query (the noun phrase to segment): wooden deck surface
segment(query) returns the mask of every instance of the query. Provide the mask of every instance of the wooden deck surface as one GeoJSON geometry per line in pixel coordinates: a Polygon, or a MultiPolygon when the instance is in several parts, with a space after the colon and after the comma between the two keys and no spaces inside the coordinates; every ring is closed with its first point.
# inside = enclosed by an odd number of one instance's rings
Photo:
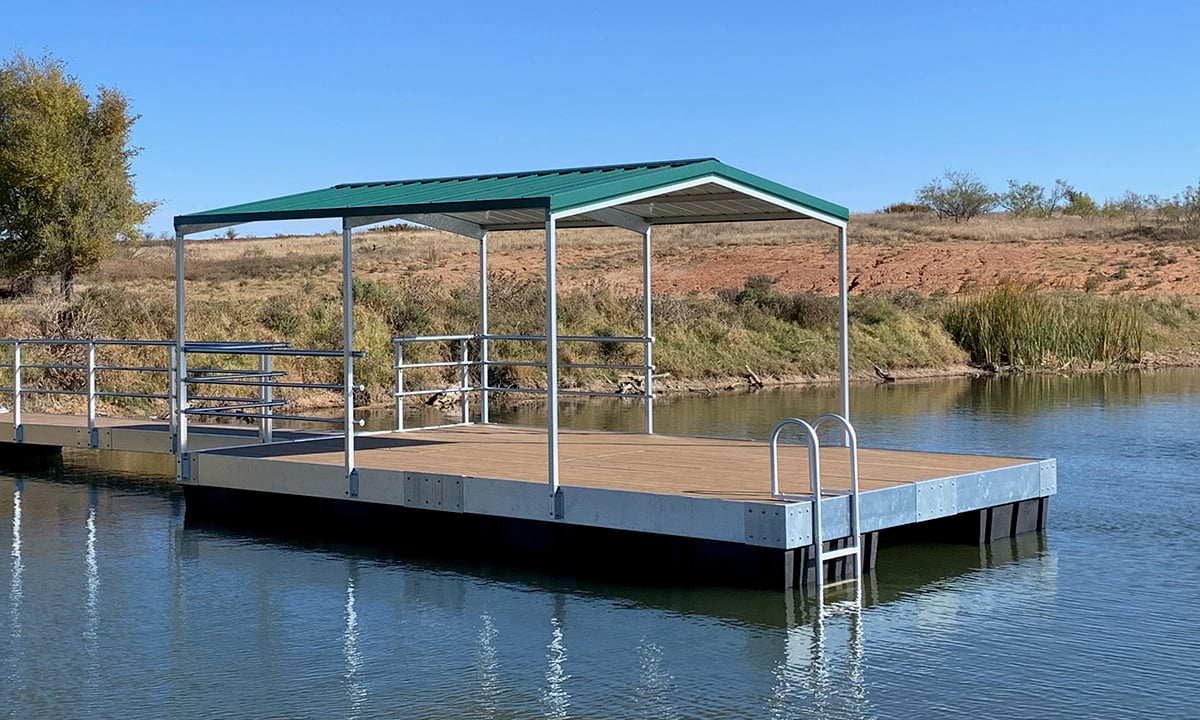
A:
{"type": "MultiPolygon", "coordinates": [[[[563,430],[560,435],[560,484],[742,500],[769,500],[769,456],[766,442],[575,430],[563,430]]],[[[537,482],[547,481],[546,438],[544,429],[495,425],[473,425],[358,437],[356,444],[356,466],[537,482]]],[[[1029,459],[859,448],[860,483],[862,491],[1031,463],[1029,459]]],[[[218,453],[338,465],[343,462],[343,442],[341,437],[286,445],[255,446],[218,453]]],[[[780,444],[780,475],[783,492],[804,493],[808,492],[808,453],[803,446],[780,444]]],[[[848,451],[844,448],[826,447],[821,450],[821,475],[824,488],[847,488],[849,481],[848,451]]]]}
{"type": "MultiPolygon", "coordinates": [[[[246,438],[246,442],[253,442],[258,436],[257,422],[239,424],[227,423],[197,422],[193,420],[188,423],[189,432],[216,435],[226,435],[246,438]]],[[[97,415],[96,426],[100,428],[116,428],[142,430],[153,432],[170,432],[170,425],[168,421],[155,418],[133,418],[102,416],[97,415]]],[[[23,412],[22,417],[23,426],[38,425],[60,427],[87,427],[87,421],[83,415],[41,413],[23,412]]],[[[275,434],[278,438],[295,439],[329,433],[325,432],[285,429],[276,429],[275,434]]],[[[13,413],[0,413],[0,426],[12,427],[13,413]]]]}

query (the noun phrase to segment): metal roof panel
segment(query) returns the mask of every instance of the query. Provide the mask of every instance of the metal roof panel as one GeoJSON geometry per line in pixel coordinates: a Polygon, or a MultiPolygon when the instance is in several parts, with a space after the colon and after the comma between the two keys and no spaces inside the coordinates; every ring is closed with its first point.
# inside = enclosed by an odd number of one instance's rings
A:
{"type": "MultiPolygon", "coordinates": [[[[529,216],[523,213],[509,221],[487,217],[488,211],[537,210],[568,214],[592,208],[620,206],[635,208],[649,223],[669,217],[675,222],[687,222],[687,217],[725,217],[729,222],[769,213],[783,217],[806,216],[793,212],[794,208],[843,221],[848,219],[848,209],[721,163],[714,158],[467,176],[341,184],[326,188],[175,217],[175,228],[185,233],[216,225],[272,220],[350,217],[377,217],[424,213],[483,213],[488,222],[479,223],[492,230],[530,226],[529,216]],[[651,205],[654,197],[661,198],[661,206],[651,205]],[[679,185],[695,185],[681,192],[679,185]]],[[[574,218],[571,225],[591,224],[590,219],[574,218]]]]}

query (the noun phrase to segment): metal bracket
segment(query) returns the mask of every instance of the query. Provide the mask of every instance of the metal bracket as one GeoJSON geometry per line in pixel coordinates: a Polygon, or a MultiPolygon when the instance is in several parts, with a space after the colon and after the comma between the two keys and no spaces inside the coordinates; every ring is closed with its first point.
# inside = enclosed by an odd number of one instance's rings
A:
{"type": "Polygon", "coordinates": [[[14,426],[14,442],[19,443],[24,442],[24,428],[22,424],[18,424],[14,426]]]}
{"type": "Polygon", "coordinates": [[[351,471],[347,477],[347,495],[351,497],[357,497],[359,493],[359,478],[358,471],[356,468],[351,471]]]}
{"type": "Polygon", "coordinates": [[[89,431],[89,447],[94,449],[99,447],[99,433],[98,428],[92,427],[89,431]]]}
{"type": "Polygon", "coordinates": [[[557,520],[562,520],[565,516],[565,503],[562,489],[560,486],[555,492],[552,499],[553,501],[553,518],[557,520]]]}

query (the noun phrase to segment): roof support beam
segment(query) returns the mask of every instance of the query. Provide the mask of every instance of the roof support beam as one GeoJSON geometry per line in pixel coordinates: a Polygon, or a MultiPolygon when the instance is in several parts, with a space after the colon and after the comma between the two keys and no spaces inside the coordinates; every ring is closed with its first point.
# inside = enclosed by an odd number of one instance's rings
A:
{"type": "Polygon", "coordinates": [[[607,208],[599,208],[589,211],[587,215],[599,221],[608,225],[622,228],[636,233],[643,234],[648,230],[649,224],[645,219],[637,215],[612,207],[607,208]]]}
{"type": "Polygon", "coordinates": [[[181,225],[176,228],[176,232],[179,237],[201,232],[235,226],[241,223],[221,222],[214,223],[181,225]]]}
{"type": "Polygon", "coordinates": [[[709,202],[742,201],[746,199],[742,193],[730,192],[715,192],[711,193],[685,193],[661,195],[643,201],[638,204],[655,204],[659,203],[672,204],[695,202],[709,202]]]}
{"type": "Polygon", "coordinates": [[[384,222],[399,220],[472,238],[480,241],[486,232],[483,227],[477,224],[447,215],[434,213],[427,214],[385,215],[350,217],[344,218],[351,228],[357,228],[384,222]]]}
{"type": "MultiPolygon", "coordinates": [[[[594,203],[577,206],[556,212],[556,217],[560,219],[581,215],[592,215],[593,211],[600,209],[641,204],[661,198],[665,204],[671,202],[669,194],[711,184],[720,186],[732,192],[758,199],[804,217],[811,218],[838,227],[846,227],[847,221],[763,191],[757,190],[739,182],[716,175],[706,175],[668,185],[632,193],[622,197],[612,198],[594,203]]],[[[727,216],[725,221],[738,221],[746,218],[735,216],[727,216]]],[[[695,222],[697,220],[678,218],[679,221],[695,222]]],[[[659,223],[658,218],[649,218],[654,223],[659,223]]]]}
{"type": "Polygon", "coordinates": [[[716,184],[742,194],[750,196],[776,206],[784,208],[808,217],[839,228],[847,228],[847,221],[837,217],[809,208],[761,191],[738,182],[714,176],[711,181],[716,184]]]}
{"type": "Polygon", "coordinates": [[[348,216],[343,218],[343,228],[347,227],[352,229],[394,220],[398,219],[397,215],[387,215],[363,216],[348,216]]]}
{"type": "Polygon", "coordinates": [[[809,217],[797,217],[793,214],[781,212],[777,213],[739,214],[735,220],[731,220],[729,215],[696,215],[674,216],[657,216],[652,219],[652,225],[696,224],[701,223],[721,223],[788,220],[789,221],[804,221],[814,219],[809,217]]]}
{"type": "Polygon", "coordinates": [[[414,223],[479,240],[483,240],[486,233],[485,229],[480,225],[445,214],[409,214],[400,217],[400,219],[414,223]]]}

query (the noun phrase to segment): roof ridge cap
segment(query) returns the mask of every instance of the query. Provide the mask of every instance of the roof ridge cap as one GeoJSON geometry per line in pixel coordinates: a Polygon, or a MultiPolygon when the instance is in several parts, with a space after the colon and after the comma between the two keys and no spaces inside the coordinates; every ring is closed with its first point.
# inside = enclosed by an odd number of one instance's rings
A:
{"type": "Polygon", "coordinates": [[[558,175],[644,168],[651,169],[663,167],[677,167],[714,161],[720,162],[714,157],[695,158],[606,165],[586,166],[497,173],[493,173],[425,178],[419,178],[341,183],[334,185],[331,189],[344,189],[374,186],[426,184],[475,180],[485,180],[545,175],[558,175]]]}

